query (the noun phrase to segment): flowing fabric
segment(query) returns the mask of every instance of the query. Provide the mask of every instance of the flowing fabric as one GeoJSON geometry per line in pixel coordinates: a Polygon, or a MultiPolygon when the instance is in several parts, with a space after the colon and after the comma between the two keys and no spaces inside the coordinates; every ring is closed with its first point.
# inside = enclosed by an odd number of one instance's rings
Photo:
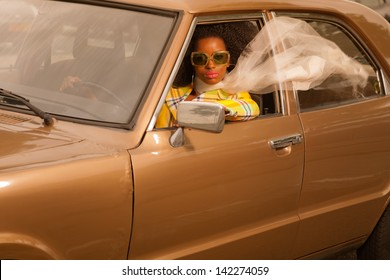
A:
{"type": "Polygon", "coordinates": [[[274,90],[274,86],[284,82],[287,89],[308,90],[319,85],[332,75],[340,75],[343,85],[352,86],[355,90],[358,86],[364,87],[367,82],[368,74],[361,64],[348,56],[334,43],[318,34],[309,24],[302,20],[286,17],[277,17],[268,22],[247,46],[239,58],[234,69],[226,75],[223,81],[223,89],[228,92],[248,91],[260,94],[269,92],[274,90]]]}

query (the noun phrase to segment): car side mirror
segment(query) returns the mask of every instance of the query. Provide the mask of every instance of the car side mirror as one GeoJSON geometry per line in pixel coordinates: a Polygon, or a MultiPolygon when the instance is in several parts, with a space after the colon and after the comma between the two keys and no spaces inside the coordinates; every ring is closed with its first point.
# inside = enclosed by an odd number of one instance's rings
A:
{"type": "Polygon", "coordinates": [[[208,102],[183,101],[178,104],[177,115],[177,122],[179,127],[177,131],[171,136],[170,142],[172,146],[177,147],[184,145],[184,133],[182,128],[190,128],[202,130],[211,132],[218,133],[222,132],[225,122],[225,112],[224,108],[221,104],[208,102]]]}
{"type": "Polygon", "coordinates": [[[177,122],[180,127],[185,127],[203,130],[218,133],[222,132],[225,122],[225,112],[224,108],[221,104],[208,102],[194,102],[185,101],[178,104],[177,117],[177,122]]]}

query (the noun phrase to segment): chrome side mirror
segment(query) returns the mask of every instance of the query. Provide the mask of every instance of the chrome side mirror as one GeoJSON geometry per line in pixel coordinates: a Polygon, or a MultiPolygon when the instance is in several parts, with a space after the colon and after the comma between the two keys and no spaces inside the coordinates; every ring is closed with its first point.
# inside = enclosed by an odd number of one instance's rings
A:
{"type": "Polygon", "coordinates": [[[222,132],[225,122],[225,111],[223,106],[217,103],[205,102],[194,102],[196,101],[188,102],[185,101],[178,104],[177,117],[178,125],[181,127],[185,127],[197,129],[204,130],[216,133],[222,132]]]}
{"type": "Polygon", "coordinates": [[[225,111],[223,106],[217,103],[188,101],[183,101],[178,104],[177,116],[177,120],[179,128],[171,137],[170,142],[173,147],[178,147],[184,145],[184,134],[183,127],[196,129],[203,130],[211,132],[218,133],[222,132],[225,122],[225,111]]]}

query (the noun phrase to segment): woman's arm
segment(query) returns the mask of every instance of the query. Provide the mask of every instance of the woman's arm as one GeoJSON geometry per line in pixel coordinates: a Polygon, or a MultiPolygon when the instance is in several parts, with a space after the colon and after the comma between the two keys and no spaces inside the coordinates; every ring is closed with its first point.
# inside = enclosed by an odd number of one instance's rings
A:
{"type": "Polygon", "coordinates": [[[219,100],[215,100],[214,102],[218,103],[224,106],[226,111],[229,113],[226,117],[226,120],[231,121],[246,121],[255,118],[260,115],[260,110],[258,105],[250,96],[249,92],[239,92],[239,93],[232,95],[227,99],[219,100]]]}

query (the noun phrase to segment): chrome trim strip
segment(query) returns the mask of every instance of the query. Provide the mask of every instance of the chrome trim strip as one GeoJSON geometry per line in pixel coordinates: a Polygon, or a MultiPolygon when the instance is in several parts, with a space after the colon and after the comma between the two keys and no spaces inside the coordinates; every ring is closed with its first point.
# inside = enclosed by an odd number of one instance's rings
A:
{"type": "Polygon", "coordinates": [[[380,69],[379,71],[380,73],[381,78],[382,76],[383,85],[384,95],[390,95],[390,82],[388,78],[387,80],[387,75],[386,77],[382,69],[380,69]]]}

